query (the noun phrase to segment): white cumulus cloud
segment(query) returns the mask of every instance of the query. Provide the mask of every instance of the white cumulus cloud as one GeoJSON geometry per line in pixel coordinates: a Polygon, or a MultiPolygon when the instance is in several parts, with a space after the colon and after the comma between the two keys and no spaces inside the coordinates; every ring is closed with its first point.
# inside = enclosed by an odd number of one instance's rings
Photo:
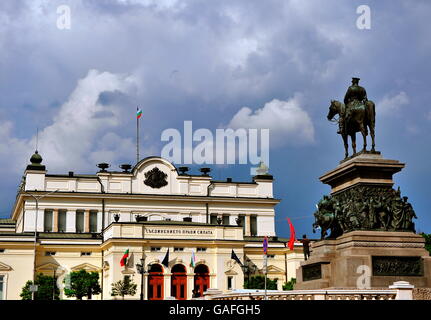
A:
{"type": "Polygon", "coordinates": [[[286,101],[275,99],[267,103],[261,108],[254,111],[247,107],[243,107],[234,115],[229,124],[228,127],[236,129],[241,128],[250,129],[254,128],[259,129],[270,129],[270,147],[276,147],[290,144],[292,145],[314,143],[314,126],[310,117],[306,111],[301,107],[300,95],[296,94],[294,97],[286,101]]]}
{"type": "MultiPolygon", "coordinates": [[[[132,138],[124,138],[115,133],[109,131],[121,127],[120,106],[113,104],[102,104],[99,100],[101,94],[106,92],[127,94],[134,89],[136,82],[133,76],[90,70],[86,76],[78,81],[77,85],[66,102],[62,104],[53,120],[52,124],[42,129],[39,134],[39,152],[44,159],[44,163],[51,172],[55,171],[65,172],[69,170],[88,170],[93,173],[96,169],[96,163],[104,161],[114,161],[124,156],[129,151],[132,156],[134,150],[132,138]]],[[[2,140],[0,147],[0,154],[10,154],[17,160],[12,165],[8,163],[9,168],[16,172],[23,172],[30,156],[35,151],[35,136],[29,139],[21,139],[14,137],[12,123],[4,121],[1,125],[0,136],[2,140]]]]}
{"type": "Polygon", "coordinates": [[[398,93],[398,94],[390,96],[391,95],[385,95],[382,100],[380,100],[376,106],[377,111],[382,114],[388,114],[393,113],[397,114],[402,108],[403,106],[408,105],[410,101],[408,95],[403,91],[402,91],[398,93]]]}

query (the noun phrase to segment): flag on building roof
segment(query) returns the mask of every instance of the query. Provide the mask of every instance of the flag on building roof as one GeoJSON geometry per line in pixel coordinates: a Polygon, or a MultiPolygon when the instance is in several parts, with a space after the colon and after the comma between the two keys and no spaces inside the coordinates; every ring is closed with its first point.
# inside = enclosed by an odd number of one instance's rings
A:
{"type": "Polygon", "coordinates": [[[268,237],[266,236],[264,236],[263,245],[263,251],[265,255],[267,255],[268,245],[268,237]]]}
{"type": "Polygon", "coordinates": [[[120,260],[120,264],[121,266],[125,266],[127,263],[127,262],[129,255],[129,249],[127,249],[124,253],[122,259],[120,260]]]}
{"type": "Polygon", "coordinates": [[[167,267],[169,267],[169,247],[167,251],[167,252],[162,262],[163,265],[167,267]]]}
{"type": "Polygon", "coordinates": [[[194,251],[192,251],[190,265],[193,269],[196,265],[196,259],[194,251]]]}
{"type": "Polygon", "coordinates": [[[233,249],[232,250],[231,255],[231,259],[235,260],[238,264],[242,266],[243,265],[238,257],[235,253],[233,249]]]}
{"type": "Polygon", "coordinates": [[[142,110],[141,109],[137,107],[137,119],[139,119],[142,115],[142,110]]]}
{"type": "Polygon", "coordinates": [[[289,246],[290,250],[294,250],[294,244],[296,239],[295,236],[295,230],[291,221],[288,217],[287,219],[288,223],[289,223],[290,231],[290,238],[288,244],[288,248],[289,246]]]}

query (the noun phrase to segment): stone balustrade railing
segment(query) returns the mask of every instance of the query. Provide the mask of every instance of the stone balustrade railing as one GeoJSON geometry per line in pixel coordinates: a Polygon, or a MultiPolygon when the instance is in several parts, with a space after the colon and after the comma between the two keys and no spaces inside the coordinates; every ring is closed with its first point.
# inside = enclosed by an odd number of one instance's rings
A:
{"type": "MultiPolygon", "coordinates": [[[[335,289],[309,290],[273,291],[266,293],[267,300],[413,300],[413,286],[404,281],[399,281],[390,286],[389,289],[379,290],[341,290],[335,289]]],[[[205,292],[205,299],[210,300],[264,300],[265,296],[263,291],[255,292],[234,292],[222,294],[222,291],[211,289],[205,292]]]]}

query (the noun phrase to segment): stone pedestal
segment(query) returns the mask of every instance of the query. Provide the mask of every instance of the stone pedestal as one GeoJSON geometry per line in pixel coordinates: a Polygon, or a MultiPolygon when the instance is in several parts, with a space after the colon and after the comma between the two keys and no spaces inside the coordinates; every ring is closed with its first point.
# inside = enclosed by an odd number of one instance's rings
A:
{"type": "Polygon", "coordinates": [[[331,196],[326,196],[319,202],[315,224],[321,228],[322,237],[327,236],[326,230],[331,230],[330,239],[324,239],[312,244],[310,259],[302,263],[297,270],[297,282],[294,289],[353,288],[385,288],[397,281],[406,281],[417,287],[431,287],[431,258],[424,248],[424,238],[414,233],[414,212],[406,197],[401,198],[401,192],[392,188],[394,183],[392,176],[403,169],[405,165],[396,160],[384,159],[379,152],[363,152],[340,162],[337,167],[319,178],[322,182],[331,186],[331,196]]]}
{"type": "Polygon", "coordinates": [[[431,258],[424,248],[424,238],[412,232],[364,231],[352,231],[332,240],[324,240],[313,243],[311,247],[312,252],[310,258],[301,264],[297,271],[297,282],[294,289],[353,288],[363,289],[370,288],[386,288],[397,281],[406,281],[417,287],[431,287],[431,258]]]}
{"type": "Polygon", "coordinates": [[[339,165],[333,170],[329,171],[320,177],[320,181],[331,186],[331,194],[339,192],[347,188],[359,185],[374,185],[392,187],[394,183],[392,177],[396,173],[400,171],[404,168],[405,164],[396,160],[384,159],[379,152],[360,152],[357,156],[341,161],[339,165]]]}

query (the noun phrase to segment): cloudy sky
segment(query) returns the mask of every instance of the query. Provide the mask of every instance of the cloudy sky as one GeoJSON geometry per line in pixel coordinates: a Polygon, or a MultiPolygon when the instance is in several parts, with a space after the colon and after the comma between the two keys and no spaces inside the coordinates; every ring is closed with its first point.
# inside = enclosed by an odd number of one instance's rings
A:
{"type": "MultiPolygon", "coordinates": [[[[360,77],[370,99],[375,101],[377,110],[376,141],[382,156],[406,162],[406,168],[395,176],[396,184],[412,203],[418,216],[417,230],[431,233],[430,160],[431,91],[429,87],[431,44],[429,40],[431,2],[427,0],[340,1],[282,0],[249,1],[111,0],[34,0],[28,1],[2,0],[0,8],[0,216],[9,216],[21,176],[35,148],[36,131],[39,127],[39,150],[50,173],[94,173],[98,162],[109,162],[115,169],[121,162],[135,163],[135,114],[137,105],[141,106],[142,156],[159,155],[165,143],[161,141],[161,133],[168,128],[182,129],[184,120],[191,120],[194,128],[270,128],[270,171],[275,177],[275,196],[283,200],[277,207],[277,230],[280,236],[289,236],[286,217],[290,217],[299,234],[311,234],[315,204],[330,188],[318,181],[319,176],[336,166],[343,157],[343,145],[334,125],[325,119],[331,99],[342,100],[353,76],[360,77]],[[358,7],[362,5],[370,6],[371,29],[358,29],[358,7]],[[64,5],[70,8],[70,29],[63,19],[64,5]]],[[[250,180],[250,165],[212,166],[215,179],[250,180]]]]}

